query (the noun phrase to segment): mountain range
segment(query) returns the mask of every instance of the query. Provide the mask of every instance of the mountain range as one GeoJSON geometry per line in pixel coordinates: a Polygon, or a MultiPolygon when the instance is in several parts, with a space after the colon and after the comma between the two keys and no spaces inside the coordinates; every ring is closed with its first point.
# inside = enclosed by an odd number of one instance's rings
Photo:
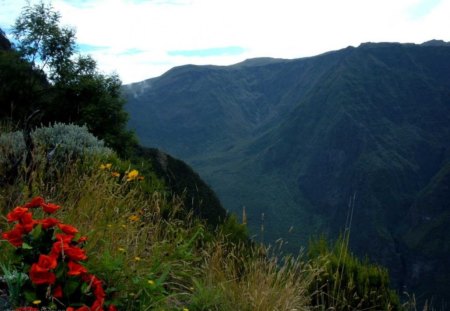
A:
{"type": "Polygon", "coordinates": [[[159,148],[187,162],[211,185],[226,209],[240,214],[245,210],[249,227],[256,240],[271,243],[281,237],[287,244],[286,251],[297,252],[312,236],[323,235],[335,240],[343,232],[350,232],[350,244],[353,251],[389,268],[394,285],[400,290],[415,292],[419,297],[436,297],[436,301],[449,300],[450,284],[450,105],[450,45],[444,41],[432,40],[423,44],[367,43],[311,57],[290,60],[266,58],[251,59],[231,66],[202,66],[188,65],[174,68],[159,77],[124,86],[130,128],[135,129],[142,145],[159,148]]]}

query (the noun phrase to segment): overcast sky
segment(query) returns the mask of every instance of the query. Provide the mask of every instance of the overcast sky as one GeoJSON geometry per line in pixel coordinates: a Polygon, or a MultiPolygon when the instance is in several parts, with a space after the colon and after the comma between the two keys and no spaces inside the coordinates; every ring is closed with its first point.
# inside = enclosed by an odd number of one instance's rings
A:
{"type": "MultiPolygon", "coordinates": [[[[450,40],[450,0],[53,0],[52,5],[62,14],[62,24],[73,26],[76,30],[80,52],[91,54],[97,61],[101,70],[106,73],[117,72],[124,83],[134,82],[161,75],[172,67],[187,64],[203,64],[228,65],[255,57],[297,58],[315,55],[332,50],[358,45],[363,42],[404,42],[420,43],[433,39],[450,40]]],[[[26,0],[0,0],[0,27],[7,32],[25,4],[26,0]]]]}

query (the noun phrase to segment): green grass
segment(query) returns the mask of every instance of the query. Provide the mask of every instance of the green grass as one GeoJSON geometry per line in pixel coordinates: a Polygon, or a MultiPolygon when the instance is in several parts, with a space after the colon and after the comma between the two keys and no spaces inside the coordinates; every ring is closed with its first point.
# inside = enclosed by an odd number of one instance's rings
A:
{"type": "MultiPolygon", "coordinates": [[[[0,226],[3,232],[11,228],[5,217],[9,210],[28,201],[32,197],[38,195],[63,207],[54,215],[64,223],[76,226],[82,234],[89,236],[85,247],[88,257],[86,265],[89,271],[104,281],[108,303],[113,303],[121,310],[318,310],[340,305],[335,303],[349,285],[362,286],[362,295],[366,294],[365,306],[373,310],[379,306],[377,298],[368,294],[379,286],[365,283],[365,278],[382,277],[386,286],[388,277],[385,272],[350,257],[346,261],[348,266],[363,271],[369,271],[367,275],[348,281],[341,278],[335,288],[343,289],[331,292],[324,287],[316,287],[318,279],[332,283],[342,266],[334,264],[335,252],[331,249],[323,249],[313,257],[283,255],[282,247],[267,247],[248,240],[246,227],[233,216],[214,229],[191,213],[184,212],[183,199],[166,191],[165,185],[145,166],[145,179],[127,181],[127,172],[141,167],[111,155],[107,157],[85,157],[69,162],[61,169],[50,169],[48,163],[33,163],[32,167],[22,166],[18,175],[9,184],[5,183],[0,187],[0,226]],[[326,296],[334,303],[315,299],[326,296]],[[100,168],[105,163],[112,163],[110,168],[100,168]],[[113,177],[113,172],[119,172],[119,177],[113,177]]],[[[14,248],[6,241],[0,240],[0,262],[5,263],[1,275],[6,276],[15,273],[6,265],[13,261],[14,248]]],[[[0,291],[6,296],[17,295],[18,290],[1,281],[0,291]]],[[[377,291],[388,303],[396,301],[394,296],[377,291]]],[[[348,301],[348,309],[358,308],[358,302],[348,301]]]]}

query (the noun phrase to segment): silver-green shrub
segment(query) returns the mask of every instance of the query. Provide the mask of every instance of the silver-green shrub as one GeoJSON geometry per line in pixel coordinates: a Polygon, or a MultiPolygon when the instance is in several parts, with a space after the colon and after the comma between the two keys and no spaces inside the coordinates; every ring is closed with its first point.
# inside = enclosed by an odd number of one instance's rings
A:
{"type": "MultiPolygon", "coordinates": [[[[56,123],[50,126],[37,128],[31,132],[31,135],[34,146],[34,161],[41,161],[47,159],[48,162],[52,162],[60,165],[68,161],[88,156],[108,156],[113,153],[111,149],[105,147],[104,142],[98,139],[89,132],[86,126],[80,126],[69,124],[56,123]]],[[[7,167],[21,158],[23,159],[26,152],[26,147],[24,137],[21,131],[5,133],[0,134],[0,167],[7,167]]]]}
{"type": "Polygon", "coordinates": [[[45,149],[49,153],[53,151],[54,153],[53,157],[62,158],[76,158],[84,156],[99,155],[109,155],[112,153],[111,149],[104,146],[104,142],[98,139],[89,132],[86,126],[81,127],[73,124],[56,123],[48,127],[44,127],[38,128],[30,134],[36,147],[45,149]]]}
{"type": "Polygon", "coordinates": [[[25,150],[25,143],[22,132],[13,132],[9,133],[4,133],[0,134],[0,165],[4,165],[11,161],[15,159],[19,159],[23,154],[25,150]]]}

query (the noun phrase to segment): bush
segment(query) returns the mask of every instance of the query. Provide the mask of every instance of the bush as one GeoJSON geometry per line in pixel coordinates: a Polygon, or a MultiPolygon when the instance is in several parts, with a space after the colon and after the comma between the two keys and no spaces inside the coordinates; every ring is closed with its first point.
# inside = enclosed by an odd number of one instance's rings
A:
{"type": "MultiPolygon", "coordinates": [[[[78,159],[87,156],[108,156],[113,154],[112,150],[104,146],[103,141],[99,140],[89,133],[86,126],[81,127],[76,125],[69,124],[56,123],[50,126],[38,128],[31,132],[31,135],[34,146],[33,155],[34,164],[41,163],[51,162],[58,168],[64,167],[68,161],[78,159]],[[44,151],[44,157],[37,151],[44,151]]],[[[16,132],[4,133],[0,135],[0,171],[7,171],[19,163],[24,161],[27,152],[23,132],[17,130],[16,132]]]]}
{"type": "Polygon", "coordinates": [[[400,301],[398,295],[390,288],[388,271],[383,267],[370,263],[366,260],[362,261],[349,252],[348,245],[348,238],[341,238],[335,244],[330,246],[324,237],[310,243],[308,255],[313,265],[321,271],[313,284],[311,289],[313,305],[319,310],[327,310],[331,309],[336,310],[401,310],[400,301]]]}

